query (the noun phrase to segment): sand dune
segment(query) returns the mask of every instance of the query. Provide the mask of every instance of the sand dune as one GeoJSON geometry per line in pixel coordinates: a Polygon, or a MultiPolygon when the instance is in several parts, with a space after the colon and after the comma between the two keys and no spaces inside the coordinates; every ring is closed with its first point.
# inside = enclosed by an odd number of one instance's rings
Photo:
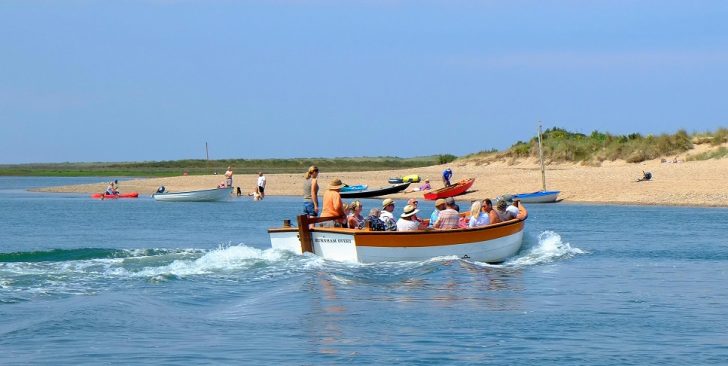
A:
{"type": "MultiPolygon", "coordinates": [[[[678,157],[679,163],[663,162],[657,159],[633,165],[622,161],[604,163],[598,167],[575,164],[554,163],[547,165],[547,189],[563,191],[560,196],[565,202],[583,202],[619,204],[702,206],[713,206],[728,207],[728,159],[684,162],[685,154],[678,157]],[[636,182],[643,170],[653,173],[652,181],[636,182]]],[[[448,164],[454,171],[453,181],[475,176],[476,181],[471,191],[457,198],[464,201],[488,197],[492,198],[505,193],[531,192],[541,189],[541,173],[537,159],[523,159],[512,163],[502,161],[487,163],[475,161],[448,164]]],[[[429,177],[434,189],[442,186],[440,175],[445,166],[441,165],[414,169],[342,173],[321,171],[319,178],[322,193],[332,179],[339,178],[347,184],[367,184],[371,187],[386,186],[388,177],[416,174],[423,178],[429,177]]],[[[172,191],[180,191],[212,188],[224,180],[221,175],[207,175],[141,179],[136,179],[120,182],[120,191],[125,192],[135,191],[150,195],[161,185],[172,191]]],[[[267,182],[266,195],[302,196],[303,171],[299,174],[266,174],[267,182]]],[[[37,191],[90,193],[104,191],[106,182],[91,184],[42,188],[37,191]]],[[[234,186],[240,186],[244,194],[255,190],[257,175],[234,175],[234,186]]],[[[422,197],[421,193],[402,193],[389,196],[395,198],[422,197]]]]}

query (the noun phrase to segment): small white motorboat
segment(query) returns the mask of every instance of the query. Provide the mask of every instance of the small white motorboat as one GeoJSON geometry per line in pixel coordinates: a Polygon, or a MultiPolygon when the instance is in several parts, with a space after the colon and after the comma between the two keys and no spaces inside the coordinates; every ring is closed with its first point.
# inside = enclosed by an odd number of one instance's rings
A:
{"type": "Polygon", "coordinates": [[[205,202],[222,201],[228,199],[232,193],[232,187],[225,188],[219,188],[204,190],[200,190],[180,192],[174,192],[164,191],[153,194],[153,198],[158,201],[179,202],[205,202]]]}

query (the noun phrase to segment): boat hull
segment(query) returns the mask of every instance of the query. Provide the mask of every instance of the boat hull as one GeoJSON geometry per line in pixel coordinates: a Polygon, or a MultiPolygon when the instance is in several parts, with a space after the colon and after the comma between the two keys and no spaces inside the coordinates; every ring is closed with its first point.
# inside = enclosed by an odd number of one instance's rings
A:
{"type": "Polygon", "coordinates": [[[361,198],[381,196],[383,195],[395,193],[405,190],[411,183],[407,182],[378,188],[374,189],[367,189],[359,191],[349,192],[340,192],[341,198],[361,198]]]}
{"type": "Polygon", "coordinates": [[[130,193],[125,193],[114,195],[105,194],[99,193],[95,193],[91,195],[91,198],[100,199],[107,199],[128,198],[137,198],[138,196],[138,192],[128,192],[130,193]]]}
{"type": "MultiPolygon", "coordinates": [[[[473,229],[437,230],[398,232],[388,232],[335,228],[315,228],[310,230],[313,253],[327,259],[340,261],[365,263],[389,261],[419,261],[441,256],[453,256],[491,263],[501,262],[516,254],[521,248],[525,223],[525,218],[473,229]]],[[[272,248],[290,251],[299,254],[304,253],[299,238],[299,232],[297,228],[269,229],[272,248]]]]}
{"type": "Polygon", "coordinates": [[[518,199],[524,203],[550,203],[555,202],[558,198],[560,191],[536,191],[538,192],[524,193],[516,194],[511,197],[514,199],[518,199]]]}
{"type": "Polygon", "coordinates": [[[227,199],[231,196],[232,188],[218,188],[214,189],[180,192],[154,193],[153,197],[156,201],[175,202],[207,202],[222,201],[227,199]]]}
{"type": "Polygon", "coordinates": [[[345,186],[340,189],[340,192],[357,192],[365,190],[368,188],[368,185],[362,184],[360,185],[351,185],[345,186]]]}
{"type": "Polygon", "coordinates": [[[475,178],[470,178],[460,181],[453,185],[435,190],[429,192],[424,194],[424,198],[428,200],[435,200],[440,198],[444,198],[456,196],[464,193],[473,185],[475,178]]]}

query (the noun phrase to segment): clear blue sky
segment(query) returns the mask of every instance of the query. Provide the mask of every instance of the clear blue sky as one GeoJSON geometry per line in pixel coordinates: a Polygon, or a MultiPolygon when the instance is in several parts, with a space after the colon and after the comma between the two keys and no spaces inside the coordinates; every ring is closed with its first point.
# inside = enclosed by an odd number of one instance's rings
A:
{"type": "Polygon", "coordinates": [[[596,129],[617,134],[636,132],[647,134],[706,131],[728,126],[728,1],[304,1],[8,1],[0,1],[0,163],[108,161],[147,161],[204,158],[207,141],[211,159],[361,156],[415,156],[445,153],[462,155],[492,148],[502,149],[535,135],[537,124],[588,133],[596,129]]]}

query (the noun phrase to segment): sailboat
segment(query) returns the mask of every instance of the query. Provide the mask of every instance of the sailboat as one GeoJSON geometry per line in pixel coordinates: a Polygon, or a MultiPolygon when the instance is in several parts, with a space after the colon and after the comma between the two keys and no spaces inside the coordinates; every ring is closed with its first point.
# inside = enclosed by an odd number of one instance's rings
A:
{"type": "Polygon", "coordinates": [[[542,126],[539,124],[538,133],[538,141],[542,183],[542,190],[534,192],[513,194],[513,199],[518,199],[525,203],[547,203],[556,202],[560,191],[550,191],[546,190],[546,184],[544,162],[542,144],[542,126]]]}

